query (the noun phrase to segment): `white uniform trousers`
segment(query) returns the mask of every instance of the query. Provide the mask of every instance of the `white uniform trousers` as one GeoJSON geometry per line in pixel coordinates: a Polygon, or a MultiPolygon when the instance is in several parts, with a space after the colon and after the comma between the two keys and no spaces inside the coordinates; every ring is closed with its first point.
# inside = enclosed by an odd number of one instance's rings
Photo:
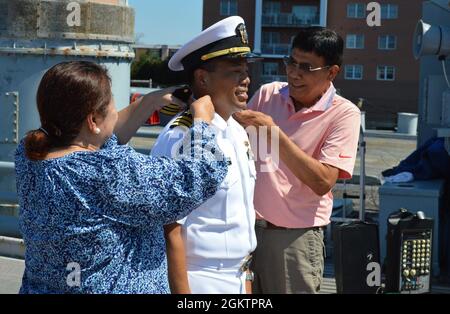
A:
{"type": "Polygon", "coordinates": [[[188,277],[191,293],[196,294],[245,294],[246,292],[245,282],[247,273],[240,270],[243,261],[242,259],[236,260],[219,260],[203,259],[205,260],[188,261],[187,266],[188,277]]]}

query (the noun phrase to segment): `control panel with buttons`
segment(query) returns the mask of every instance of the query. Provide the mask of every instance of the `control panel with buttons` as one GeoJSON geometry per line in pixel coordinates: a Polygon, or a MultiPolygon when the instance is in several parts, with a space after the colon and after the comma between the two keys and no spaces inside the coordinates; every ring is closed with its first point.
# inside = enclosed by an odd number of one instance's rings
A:
{"type": "Polygon", "coordinates": [[[387,253],[385,261],[385,292],[407,294],[416,294],[429,293],[431,290],[431,283],[433,254],[433,238],[434,220],[425,216],[423,212],[412,213],[405,209],[401,209],[397,212],[391,213],[388,219],[388,231],[386,239],[387,245],[387,253]]]}
{"type": "Polygon", "coordinates": [[[421,293],[428,292],[430,288],[432,240],[432,230],[420,230],[419,232],[412,230],[402,233],[401,249],[400,256],[401,260],[400,265],[400,271],[401,275],[399,284],[401,292],[408,293],[421,293]]]}

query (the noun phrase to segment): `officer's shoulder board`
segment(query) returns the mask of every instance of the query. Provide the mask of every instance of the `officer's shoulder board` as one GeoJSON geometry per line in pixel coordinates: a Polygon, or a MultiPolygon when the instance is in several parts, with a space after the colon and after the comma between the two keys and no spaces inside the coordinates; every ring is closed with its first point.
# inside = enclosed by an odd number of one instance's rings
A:
{"type": "Polygon", "coordinates": [[[180,106],[179,106],[175,104],[171,104],[164,107],[160,110],[160,113],[165,114],[169,116],[174,116],[180,112],[181,110],[180,106]]]}
{"type": "Polygon", "coordinates": [[[191,113],[188,109],[187,111],[185,111],[174,120],[170,126],[170,129],[172,129],[179,126],[183,126],[189,128],[191,128],[193,124],[193,118],[191,113]]]}
{"type": "MultiPolygon", "coordinates": [[[[180,100],[185,103],[188,103],[189,98],[191,97],[192,93],[191,89],[187,86],[177,89],[172,93],[173,97],[174,97],[180,100]]],[[[160,110],[160,113],[170,116],[174,116],[176,115],[183,110],[181,106],[172,103],[164,107],[160,110]]]]}

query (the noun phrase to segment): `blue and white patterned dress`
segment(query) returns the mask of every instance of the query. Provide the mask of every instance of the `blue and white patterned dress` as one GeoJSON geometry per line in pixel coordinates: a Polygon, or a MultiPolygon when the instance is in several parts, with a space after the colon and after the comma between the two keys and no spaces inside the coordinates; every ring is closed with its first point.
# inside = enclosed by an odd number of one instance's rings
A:
{"type": "Polygon", "coordinates": [[[16,152],[16,176],[20,207],[20,225],[26,245],[25,270],[20,293],[169,293],[163,225],[184,217],[214,194],[227,172],[227,164],[220,150],[214,143],[215,134],[203,122],[194,124],[190,134],[193,148],[209,146],[214,149],[205,153],[202,160],[187,158],[176,160],[146,156],[138,153],[126,145],[119,145],[116,136],[109,139],[101,149],[95,152],[75,152],[60,158],[41,161],[32,161],[26,158],[22,141],[16,152]],[[81,271],[78,277],[77,268],[78,264],[81,271]]]}

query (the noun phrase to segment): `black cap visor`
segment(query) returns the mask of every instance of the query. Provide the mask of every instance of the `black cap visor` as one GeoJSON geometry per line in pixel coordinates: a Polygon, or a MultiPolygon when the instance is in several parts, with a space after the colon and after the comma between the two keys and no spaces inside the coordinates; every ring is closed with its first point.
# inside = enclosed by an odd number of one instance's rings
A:
{"type": "Polygon", "coordinates": [[[250,63],[257,62],[263,60],[264,58],[258,54],[253,53],[251,52],[247,52],[249,53],[231,54],[226,56],[222,56],[225,58],[236,59],[241,58],[245,58],[249,64],[250,63]]]}

